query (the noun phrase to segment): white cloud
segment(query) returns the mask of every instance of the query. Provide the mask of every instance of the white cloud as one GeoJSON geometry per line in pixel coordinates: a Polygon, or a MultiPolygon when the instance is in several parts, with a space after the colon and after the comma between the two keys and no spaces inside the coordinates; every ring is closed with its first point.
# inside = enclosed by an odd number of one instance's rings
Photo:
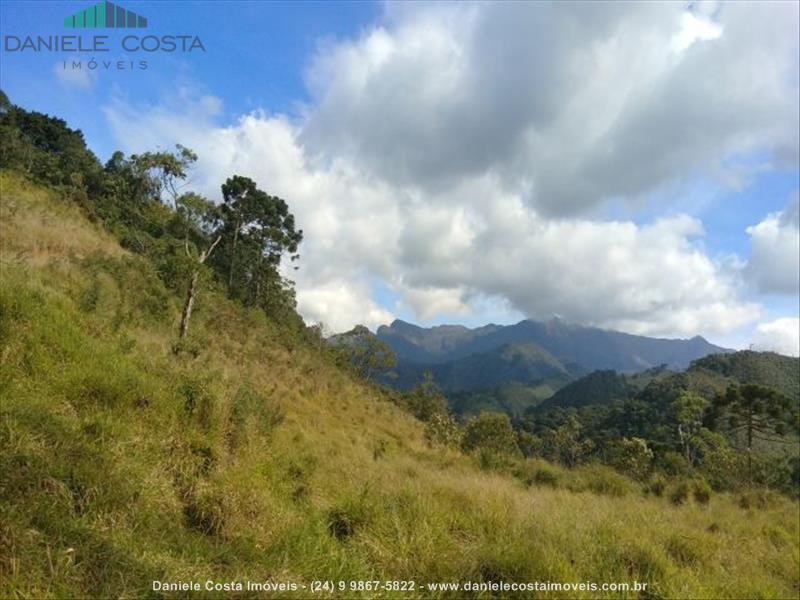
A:
{"type": "Polygon", "coordinates": [[[751,255],[746,268],[746,273],[754,285],[761,291],[767,293],[800,294],[800,198],[796,195],[785,209],[779,213],[771,213],[757,225],[747,228],[751,241],[751,255]]]}
{"type": "Polygon", "coordinates": [[[797,110],[796,5],[776,5],[769,10],[737,5],[698,10],[689,22],[678,4],[477,4],[389,5],[384,26],[372,28],[358,39],[327,45],[309,65],[308,79],[313,101],[298,120],[257,110],[226,126],[216,124],[221,106],[213,97],[196,98],[185,89],[177,102],[137,108],[118,100],[105,109],[119,143],[130,152],[182,142],[201,156],[193,186],[218,200],[221,181],[235,173],[252,177],[265,189],[287,199],[305,233],[299,271],[288,273],[297,282],[299,308],[306,318],[341,330],[359,322],[371,325],[391,320],[390,310],[412,310],[418,319],[434,319],[442,314],[491,319],[485,308],[503,306],[504,313],[544,319],[556,313],[571,321],[649,334],[724,334],[760,318],[760,305],[744,300],[739,271],[710,257],[703,248],[703,224],[687,215],[671,214],[644,224],[588,218],[589,209],[612,197],[636,198],[704,168],[719,174],[725,159],[753,149],[764,152],[766,169],[778,160],[797,164],[797,110]],[[395,307],[381,307],[372,295],[376,280],[397,295],[395,307]]]}
{"type": "Polygon", "coordinates": [[[637,197],[664,183],[703,171],[729,181],[727,158],[758,150],[766,153],[772,161],[796,161],[800,152],[798,104],[798,4],[733,3],[689,12],[679,3],[498,3],[391,6],[388,25],[367,31],[357,40],[324,47],[310,66],[308,78],[314,99],[302,132],[303,145],[320,161],[349,156],[370,173],[393,183],[435,192],[464,177],[495,173],[505,189],[516,191],[541,213],[575,215],[612,197],[637,197]]]}
{"type": "Polygon", "coordinates": [[[773,321],[762,323],[757,326],[755,334],[755,338],[753,348],[759,350],[771,350],[785,355],[796,356],[800,355],[800,319],[796,318],[780,318],[773,321]]]}
{"type": "Polygon", "coordinates": [[[340,330],[359,322],[373,325],[391,320],[392,314],[373,300],[369,282],[376,278],[386,283],[420,319],[432,319],[441,314],[469,315],[488,298],[505,299],[513,310],[530,317],[548,317],[557,312],[569,320],[644,333],[712,333],[726,331],[759,317],[758,306],[738,300],[736,283],[695,242],[703,235],[701,223],[684,215],[663,219],[641,227],[631,222],[608,222],[579,219],[549,221],[530,209],[517,194],[502,192],[502,185],[492,176],[473,178],[435,194],[420,195],[416,190],[391,185],[362,172],[349,161],[339,160],[325,168],[313,166],[300,142],[299,128],[283,117],[254,112],[230,127],[216,127],[211,121],[214,111],[191,105],[185,107],[187,117],[171,116],[162,107],[132,115],[132,108],[117,104],[106,111],[115,133],[129,151],[179,142],[195,149],[201,157],[193,185],[213,198],[219,198],[218,185],[233,172],[253,177],[263,188],[288,199],[305,234],[299,270],[288,274],[296,280],[300,309],[307,318],[340,330]]]}

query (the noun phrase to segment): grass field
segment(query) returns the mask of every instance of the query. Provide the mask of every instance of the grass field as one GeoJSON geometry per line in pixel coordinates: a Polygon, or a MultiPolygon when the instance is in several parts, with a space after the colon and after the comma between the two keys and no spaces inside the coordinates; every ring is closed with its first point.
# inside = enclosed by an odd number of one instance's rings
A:
{"type": "MultiPolygon", "coordinates": [[[[676,505],[671,482],[660,497],[605,467],[590,465],[570,471],[539,461],[516,461],[498,470],[481,469],[478,459],[428,446],[421,425],[377,391],[335,368],[311,347],[293,340],[257,312],[244,310],[212,290],[201,290],[188,352],[172,354],[181,300],[165,289],[150,263],[121,249],[114,239],[67,201],[12,174],[2,174],[2,284],[0,312],[0,597],[157,597],[152,581],[281,581],[309,585],[312,581],[413,580],[419,584],[414,592],[335,592],[342,597],[489,596],[489,592],[431,592],[419,586],[428,582],[647,582],[647,593],[552,592],[539,597],[797,598],[800,591],[799,503],[773,493],[716,494],[706,503],[691,496],[676,505]]],[[[308,597],[308,593],[277,593],[277,597],[308,597]]],[[[191,597],[230,595],[204,590],[191,597]]]]}

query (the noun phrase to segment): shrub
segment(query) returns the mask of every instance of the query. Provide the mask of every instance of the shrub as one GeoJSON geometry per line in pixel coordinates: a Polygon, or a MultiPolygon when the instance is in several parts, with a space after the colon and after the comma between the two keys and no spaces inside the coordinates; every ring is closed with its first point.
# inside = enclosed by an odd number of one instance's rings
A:
{"type": "Polygon", "coordinates": [[[689,466],[684,456],[679,453],[672,451],[664,453],[659,464],[667,474],[671,476],[681,476],[686,474],[689,470],[689,466]]]}
{"type": "Polygon", "coordinates": [[[544,445],[547,457],[571,468],[583,461],[593,451],[595,444],[591,439],[583,436],[583,428],[579,420],[573,415],[568,418],[566,422],[555,429],[550,430],[544,440],[544,445]]]}
{"type": "Polygon", "coordinates": [[[496,413],[481,413],[480,415],[471,419],[466,425],[461,445],[464,452],[471,452],[477,450],[487,450],[497,454],[511,455],[518,454],[519,450],[516,441],[516,436],[508,415],[496,413]]]}
{"type": "Polygon", "coordinates": [[[456,448],[461,445],[462,437],[462,430],[451,416],[443,413],[435,413],[426,424],[425,431],[425,437],[430,445],[456,448]]]}
{"type": "Polygon", "coordinates": [[[184,409],[187,415],[191,419],[196,419],[205,432],[211,431],[215,420],[215,415],[218,409],[217,400],[211,391],[208,381],[199,379],[186,378],[180,386],[179,391],[184,401],[184,409]]]}
{"type": "Polygon", "coordinates": [[[508,454],[495,451],[495,450],[487,448],[481,448],[478,452],[478,461],[481,469],[489,471],[502,471],[506,470],[512,466],[513,462],[511,458],[508,454]]]}
{"type": "Polygon", "coordinates": [[[436,415],[447,415],[447,406],[446,399],[433,379],[432,375],[426,371],[423,380],[411,390],[403,395],[404,399],[404,403],[409,411],[417,418],[423,421],[429,421],[436,415]]]}
{"type": "Polygon", "coordinates": [[[608,463],[621,472],[635,479],[644,480],[651,469],[653,458],[653,452],[648,446],[646,441],[640,438],[634,437],[614,441],[608,444],[607,449],[608,463]]]}

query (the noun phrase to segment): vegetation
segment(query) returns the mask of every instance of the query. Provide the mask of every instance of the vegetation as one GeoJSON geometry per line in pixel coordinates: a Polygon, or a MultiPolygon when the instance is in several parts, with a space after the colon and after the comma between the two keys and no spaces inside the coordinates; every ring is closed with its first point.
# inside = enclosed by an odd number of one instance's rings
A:
{"type": "MultiPolygon", "coordinates": [[[[784,489],[781,477],[762,463],[769,450],[756,446],[750,479],[728,483],[742,456],[729,443],[701,447],[696,468],[686,464],[676,424],[663,416],[684,388],[660,383],[643,397],[609,405],[602,414],[583,409],[512,424],[506,416],[480,415],[464,428],[449,417],[443,396],[430,378],[410,394],[381,389],[352,368],[342,368],[340,355],[294,312],[291,285],[279,275],[278,262],[297,253],[299,234],[287,206],[241,178],[227,180],[230,209],[221,209],[179,187],[194,155],[187,151],[114,158],[101,166],[64,122],[3,104],[0,241],[0,597],[156,597],[151,581],[270,580],[307,584],[314,580],[515,581],[648,582],[647,597],[793,597],[800,591],[798,500],[766,488],[784,489]],[[180,335],[182,316],[197,273],[191,326],[180,335]],[[599,462],[607,451],[609,460],[635,479],[599,462]],[[615,435],[628,441],[612,448],[608,443],[615,435]]],[[[713,428],[704,415],[702,427],[727,441],[733,432],[713,428]]],[[[417,588],[410,597],[461,596],[417,588]]]]}

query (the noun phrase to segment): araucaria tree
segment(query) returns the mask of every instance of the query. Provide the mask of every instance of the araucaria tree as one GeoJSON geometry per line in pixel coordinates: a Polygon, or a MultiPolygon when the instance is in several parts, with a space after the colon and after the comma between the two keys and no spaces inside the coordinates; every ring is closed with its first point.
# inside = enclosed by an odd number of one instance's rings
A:
{"type": "Polygon", "coordinates": [[[278,269],[281,260],[287,253],[292,261],[298,258],[297,251],[303,235],[301,230],[296,229],[294,217],[289,211],[286,202],[259,189],[251,178],[234,175],[222,185],[223,203],[220,208],[221,223],[216,233],[223,238],[215,257],[216,266],[226,275],[229,294],[248,304],[260,305],[267,310],[285,298],[286,282],[280,275],[278,269]]]}
{"type": "Polygon", "coordinates": [[[792,403],[791,399],[771,388],[756,384],[730,385],[725,394],[716,396],[714,404],[717,412],[725,411],[727,415],[727,423],[732,433],[743,435],[748,454],[748,469],[752,464],[752,448],[755,441],[772,442],[778,440],[787,433],[792,415],[792,403]]]}

